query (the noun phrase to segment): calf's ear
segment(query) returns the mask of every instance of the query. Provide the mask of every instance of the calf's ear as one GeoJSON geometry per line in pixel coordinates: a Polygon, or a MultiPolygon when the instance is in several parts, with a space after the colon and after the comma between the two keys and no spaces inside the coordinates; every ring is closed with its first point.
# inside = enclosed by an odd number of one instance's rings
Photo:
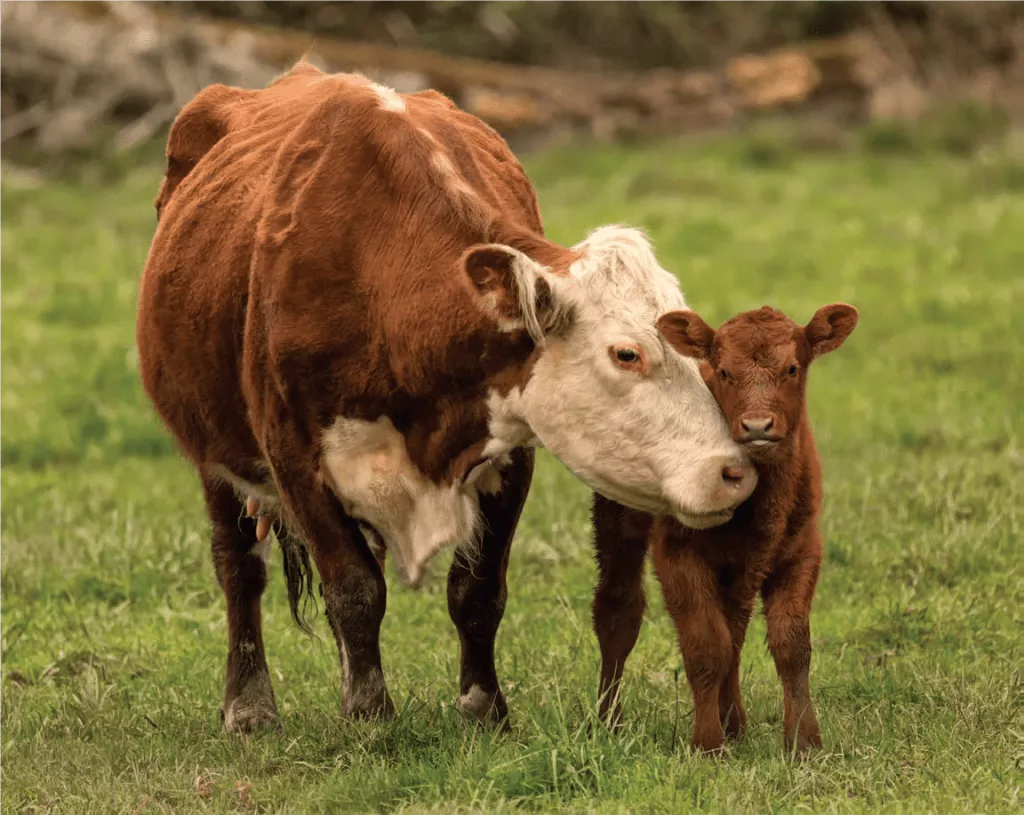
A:
{"type": "Polygon", "coordinates": [[[805,336],[810,346],[813,358],[819,357],[836,349],[842,345],[858,324],[859,316],[858,310],[849,304],[838,303],[825,306],[819,309],[805,328],[805,336]]]}
{"type": "Polygon", "coordinates": [[[486,309],[492,313],[503,330],[526,330],[536,342],[541,343],[546,335],[563,330],[572,319],[571,305],[562,302],[552,285],[557,282],[554,276],[550,276],[546,268],[518,250],[502,244],[481,244],[468,249],[461,260],[470,283],[486,309]]]}
{"type": "Polygon", "coordinates": [[[674,349],[682,355],[698,359],[707,359],[710,355],[716,332],[695,312],[682,310],[665,313],[659,318],[656,325],[660,332],[674,349]]]}

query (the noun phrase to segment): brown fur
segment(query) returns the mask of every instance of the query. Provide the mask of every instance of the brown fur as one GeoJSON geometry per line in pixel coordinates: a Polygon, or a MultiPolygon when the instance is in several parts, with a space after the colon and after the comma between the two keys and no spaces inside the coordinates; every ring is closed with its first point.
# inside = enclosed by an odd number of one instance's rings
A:
{"type": "Polygon", "coordinates": [[[675,312],[662,316],[658,326],[678,352],[704,360],[701,371],[731,425],[734,438],[745,446],[760,475],[755,491],[726,525],[700,531],[690,530],[668,517],[654,518],[595,496],[594,523],[600,577],[593,606],[594,622],[602,651],[601,714],[616,722],[621,714],[618,694],[624,663],[636,641],[644,611],[643,564],[648,549],[653,550],[654,568],[675,625],[694,702],[693,748],[707,752],[722,750],[725,736],[739,737],[747,725],[740,694],[739,662],[747,626],[760,592],[768,627],[768,644],[784,689],[784,742],[801,753],[821,745],[820,729],[810,697],[808,679],[811,651],[809,616],[823,553],[818,521],[822,498],[821,467],[806,409],[807,369],[813,359],[840,346],[857,324],[858,314],[851,306],[835,305],[821,308],[805,329],[769,307],[736,316],[714,331],[692,312],[675,312]],[[760,447],[750,443],[758,437],[772,442],[760,447]]]}
{"type": "MultiPolygon", "coordinates": [[[[386,602],[381,558],[374,555],[319,473],[321,431],[338,415],[371,421],[386,414],[404,436],[410,459],[435,483],[453,483],[477,463],[488,435],[486,393],[507,390],[528,380],[536,350],[526,331],[503,332],[480,304],[480,292],[504,278],[482,244],[507,243],[557,272],[565,270],[578,255],[545,239],[534,190],[507,146],[495,132],[433,91],[401,96],[405,111],[389,112],[367,79],[327,76],[303,63],[263,91],[208,87],[181,111],[169,135],[167,173],[156,202],[158,225],[141,284],[137,326],[143,384],[156,409],[202,477],[213,526],[213,554],[228,606],[229,651],[224,710],[230,728],[245,729],[273,721],[276,715],[260,630],[259,600],[266,582],[265,564],[251,551],[265,523],[242,518],[246,500],[222,483],[222,468],[252,484],[274,483],[281,497],[282,538],[290,601],[295,619],[311,584],[307,550],[319,571],[327,614],[344,658],[347,714],[388,714],[393,709],[380,668],[379,629],[386,602]],[[432,161],[441,150],[464,183],[453,186],[432,161]]],[[[532,451],[520,451],[505,474],[502,498],[482,502],[486,533],[475,570],[455,564],[449,579],[449,605],[463,642],[462,685],[482,681],[494,695],[494,716],[505,715],[493,663],[493,640],[503,611],[506,555],[532,473],[532,451]]],[[[506,291],[498,306],[513,316],[520,304],[506,291]]],[[[544,317],[546,291],[538,288],[538,309],[544,317]]]]}

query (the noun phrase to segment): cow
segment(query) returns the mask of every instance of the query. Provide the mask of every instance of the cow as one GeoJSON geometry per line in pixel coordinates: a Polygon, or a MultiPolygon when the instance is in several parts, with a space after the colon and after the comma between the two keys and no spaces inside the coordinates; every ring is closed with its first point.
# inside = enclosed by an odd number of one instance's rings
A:
{"type": "Polygon", "coordinates": [[[384,558],[389,551],[404,582],[417,585],[429,558],[446,547],[456,551],[448,577],[448,607],[461,644],[459,709],[484,722],[501,722],[508,713],[494,665],[494,641],[505,606],[509,546],[530,485],[536,447],[545,446],[589,486],[625,505],[671,514],[692,527],[723,523],[754,488],[756,472],[729,430],[694,361],[672,351],[656,327],[659,315],[686,307],[677,280],[659,265],[645,236],[636,229],[606,225],[569,249],[546,240],[534,189],[506,144],[494,131],[434,90],[404,95],[356,74],[327,74],[302,61],[265,89],[250,90],[214,85],[185,105],[168,134],[166,174],[156,200],[157,226],[138,292],[137,337],[144,390],[200,479],[212,530],[212,557],[227,606],[228,652],[222,717],[229,731],[246,731],[278,721],[264,649],[260,605],[267,578],[271,523],[277,528],[292,615],[306,630],[314,567],[343,668],[344,716],[385,718],[394,712],[381,667],[379,632],[386,601],[384,558]]]}
{"type": "Polygon", "coordinates": [[[767,625],[767,642],[784,689],[784,744],[801,755],[821,745],[820,730],[808,688],[811,647],[809,617],[823,554],[818,518],[822,502],[821,466],[806,408],[807,371],[812,361],[842,345],[858,323],[858,310],[844,303],[821,307],[804,328],[769,306],[733,317],[715,332],[693,311],[675,311],[657,321],[662,334],[678,352],[701,361],[704,378],[726,415],[734,439],[745,447],[760,476],[754,492],[727,523],[703,530],[691,529],[666,516],[655,517],[595,496],[593,512],[599,579],[593,603],[593,619],[601,651],[599,714],[611,724],[621,723],[620,684],[625,662],[637,639],[645,607],[642,569],[649,549],[668,612],[675,625],[695,708],[691,744],[696,751],[714,753],[723,750],[725,736],[740,737],[746,729],[746,716],[740,694],[739,669],[742,646],[757,595],[761,594],[767,625]]]}

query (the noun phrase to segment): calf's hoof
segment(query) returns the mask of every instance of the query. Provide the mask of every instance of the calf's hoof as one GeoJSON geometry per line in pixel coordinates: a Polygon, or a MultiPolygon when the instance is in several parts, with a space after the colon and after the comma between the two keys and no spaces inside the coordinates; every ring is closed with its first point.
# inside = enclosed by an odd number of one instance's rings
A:
{"type": "Polygon", "coordinates": [[[744,739],[746,732],[746,724],[745,717],[737,715],[735,712],[731,712],[723,721],[723,727],[726,738],[737,741],[744,739]]]}
{"type": "Polygon", "coordinates": [[[460,696],[456,703],[456,709],[465,716],[481,726],[494,727],[504,730],[508,730],[508,712],[507,705],[500,690],[492,693],[484,690],[478,685],[472,685],[468,691],[460,696]]]}
{"type": "Polygon", "coordinates": [[[703,757],[716,759],[724,757],[726,751],[726,747],[724,743],[716,745],[695,744],[691,742],[691,749],[698,755],[703,757]]]}
{"type": "Polygon", "coordinates": [[[724,754],[725,750],[725,744],[724,733],[720,731],[711,733],[695,733],[691,740],[691,749],[699,754],[711,757],[718,757],[724,754]]]}
{"type": "Polygon", "coordinates": [[[786,745],[787,751],[794,752],[796,757],[801,760],[809,758],[812,753],[822,748],[822,741],[820,732],[816,731],[806,734],[800,733],[796,739],[795,750],[792,739],[788,739],[786,745]]]}
{"type": "Polygon", "coordinates": [[[224,704],[221,713],[225,728],[230,733],[250,733],[258,730],[278,726],[278,713],[272,692],[268,693],[259,689],[250,690],[253,685],[248,685],[240,694],[224,704]]]}
{"type": "Polygon", "coordinates": [[[786,721],[784,731],[784,741],[787,752],[794,753],[799,758],[804,759],[813,751],[821,749],[822,743],[820,728],[816,717],[811,710],[794,720],[786,721]]]}

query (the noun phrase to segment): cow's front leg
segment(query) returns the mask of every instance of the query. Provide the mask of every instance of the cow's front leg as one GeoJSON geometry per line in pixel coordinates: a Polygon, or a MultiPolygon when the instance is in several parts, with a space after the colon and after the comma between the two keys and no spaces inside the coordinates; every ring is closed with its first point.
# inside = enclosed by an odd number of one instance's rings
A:
{"type": "Polygon", "coordinates": [[[343,711],[346,718],[390,718],[394,713],[394,707],[386,687],[381,664],[380,629],[386,608],[386,587],[384,577],[377,560],[370,552],[356,524],[352,521],[328,544],[314,546],[314,558],[321,580],[326,613],[337,642],[342,663],[343,681],[343,711]]]}
{"type": "Polygon", "coordinates": [[[646,607],[644,583],[644,567],[649,544],[648,540],[654,519],[651,515],[626,508],[595,493],[592,510],[596,555],[599,577],[592,606],[592,617],[601,652],[601,666],[598,697],[600,718],[611,726],[620,725],[622,716],[620,686],[625,664],[638,639],[646,607]]]}
{"type": "Polygon", "coordinates": [[[269,537],[258,543],[255,518],[242,517],[242,506],[231,487],[215,479],[203,477],[203,490],[211,525],[211,548],[216,574],[225,596],[227,617],[228,650],[224,700],[221,712],[225,726],[229,731],[245,732],[276,723],[278,714],[264,650],[261,626],[261,596],[267,584],[267,560],[270,544],[269,537]]]}
{"type": "MultiPolygon", "coordinates": [[[[394,713],[394,706],[386,687],[381,664],[380,629],[386,607],[386,586],[381,568],[355,521],[345,513],[337,497],[307,468],[300,465],[304,458],[271,453],[271,464],[280,492],[290,533],[300,535],[311,552],[320,578],[327,617],[336,639],[342,664],[343,682],[343,714],[350,718],[390,718],[394,713]]],[[[277,445],[267,445],[274,452],[277,445]]]]}
{"type": "Polygon", "coordinates": [[[507,705],[499,685],[495,663],[495,639],[504,612],[507,595],[506,578],[510,546],[532,479],[534,455],[532,450],[518,449],[512,455],[512,462],[502,473],[500,492],[496,495],[482,494],[481,505],[483,532],[478,552],[467,554],[457,553],[450,570],[448,580],[448,604],[450,616],[459,633],[461,653],[459,710],[485,724],[503,723],[508,715],[507,705]]]}

